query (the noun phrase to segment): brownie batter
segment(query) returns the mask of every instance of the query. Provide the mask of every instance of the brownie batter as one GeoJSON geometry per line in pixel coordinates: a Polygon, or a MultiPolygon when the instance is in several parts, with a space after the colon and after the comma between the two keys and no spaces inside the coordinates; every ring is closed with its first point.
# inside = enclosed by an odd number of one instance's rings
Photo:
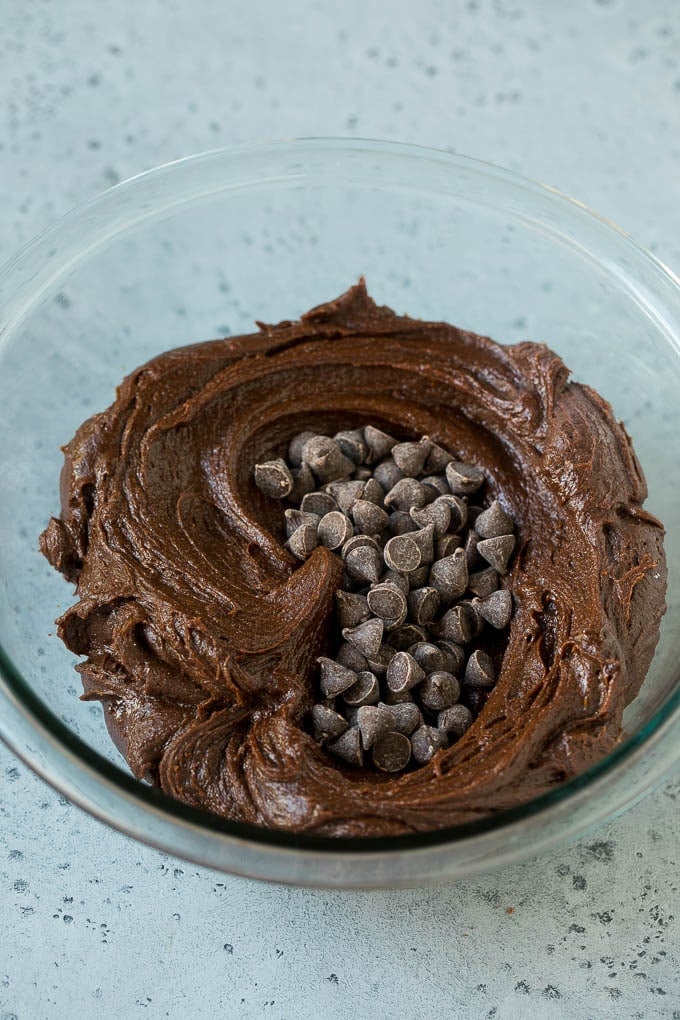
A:
{"type": "Polygon", "coordinates": [[[151,781],[173,797],[231,819],[314,834],[372,836],[428,830],[479,818],[526,801],[594,763],[620,739],[622,712],[641,687],[658,638],[666,581],[662,525],[642,508],[647,486],[628,437],[605,401],[589,387],[568,381],[568,369],[554,352],[534,342],[505,346],[446,324],[413,320],[373,304],[362,281],[336,300],[311,310],[298,322],[260,325],[258,334],[186,346],[161,355],[125,378],[110,409],[86,421],[66,448],[61,483],[62,514],[41,535],[41,549],[53,565],[77,585],[78,602],[57,621],[65,645],[87,660],[79,666],[86,697],[102,701],[110,731],[137,778],[151,781]],[[306,429],[329,433],[370,423],[400,436],[427,434],[463,460],[485,467],[490,498],[501,493],[517,524],[518,543],[509,580],[515,607],[498,683],[478,719],[461,739],[420,769],[397,776],[347,767],[324,753],[304,727],[316,680],[316,657],[327,652],[336,589],[341,585],[341,560],[321,546],[301,566],[284,548],[283,510],[254,487],[253,464],[284,454],[290,437],[306,429]]]}

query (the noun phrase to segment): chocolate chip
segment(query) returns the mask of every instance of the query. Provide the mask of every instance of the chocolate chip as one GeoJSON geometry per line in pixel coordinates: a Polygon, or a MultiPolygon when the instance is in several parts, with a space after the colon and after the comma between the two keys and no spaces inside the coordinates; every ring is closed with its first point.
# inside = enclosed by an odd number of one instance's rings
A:
{"type": "Polygon", "coordinates": [[[456,704],[444,709],[439,713],[437,721],[438,728],[442,731],[456,738],[461,737],[471,725],[473,721],[473,715],[469,708],[460,704],[456,704]]]}
{"type": "Polygon", "coordinates": [[[368,424],[363,430],[363,434],[367,449],[367,455],[365,459],[368,464],[373,464],[387,456],[395,445],[397,440],[388,434],[368,424]]]}
{"type": "Polygon", "coordinates": [[[457,535],[447,534],[436,541],[435,548],[435,559],[443,559],[453,554],[455,550],[462,547],[462,539],[457,535]]]}
{"type": "Polygon", "coordinates": [[[463,669],[465,662],[465,651],[461,645],[451,640],[441,640],[437,642],[437,646],[441,651],[445,658],[443,669],[455,675],[459,675],[463,669]]]}
{"type": "Polygon", "coordinates": [[[286,532],[288,539],[299,528],[304,525],[311,525],[316,528],[321,518],[315,514],[295,509],[286,509],[284,513],[286,532]]]}
{"type": "Polygon", "coordinates": [[[473,687],[488,688],[493,687],[496,681],[496,674],[493,661],[489,655],[481,650],[477,650],[469,657],[465,672],[465,683],[469,686],[473,687]]]}
{"type": "Polygon", "coordinates": [[[285,547],[297,558],[305,561],[318,545],[318,534],[316,524],[304,524],[295,530],[285,544],[285,547]]]}
{"type": "Polygon", "coordinates": [[[395,731],[409,736],[418,726],[422,725],[423,718],[419,708],[414,702],[403,702],[398,704],[394,704],[388,707],[393,719],[392,728],[395,731]]]}
{"type": "Polygon", "coordinates": [[[288,460],[293,467],[300,467],[302,463],[303,448],[308,440],[314,438],[316,434],[311,431],[303,431],[294,436],[290,442],[288,449],[288,460]]]}
{"type": "Polygon", "coordinates": [[[470,530],[467,535],[464,547],[466,560],[469,571],[476,567],[483,565],[484,561],[477,551],[477,545],[479,540],[473,530],[470,530]]]}
{"type": "Polygon", "coordinates": [[[362,745],[364,750],[369,750],[377,738],[394,728],[394,718],[390,709],[381,702],[373,706],[361,706],[357,712],[356,721],[360,731],[362,745]]]}
{"type": "Polygon", "coordinates": [[[440,620],[439,627],[440,637],[458,644],[465,644],[471,641],[476,632],[477,622],[476,615],[469,605],[458,604],[449,609],[440,620]]]}
{"type": "Polygon", "coordinates": [[[313,473],[320,483],[327,483],[343,478],[352,473],[355,464],[343,454],[338,444],[328,436],[314,436],[306,441],[302,450],[302,459],[311,469],[313,473]]]}
{"type": "Polygon", "coordinates": [[[505,535],[478,541],[477,546],[478,553],[501,575],[506,573],[508,562],[515,546],[516,540],[514,536],[510,535],[505,535]]]}
{"type": "Polygon", "coordinates": [[[378,654],[383,639],[383,622],[373,617],[353,628],[343,628],[342,635],[345,640],[352,644],[369,660],[378,654]]]}
{"type": "Polygon", "coordinates": [[[380,548],[376,540],[373,536],[361,535],[355,535],[348,539],[343,546],[341,552],[342,559],[345,559],[349,553],[355,549],[362,547],[366,547],[371,548],[380,553],[380,548]]]}
{"type": "Polygon", "coordinates": [[[437,671],[428,675],[419,687],[418,692],[421,701],[424,707],[432,711],[439,711],[456,703],[460,695],[460,686],[458,680],[450,673],[443,671],[437,671]]]}
{"type": "Polygon", "coordinates": [[[357,681],[349,688],[343,692],[343,699],[346,704],[357,707],[375,705],[379,700],[380,695],[378,679],[372,671],[363,671],[358,674],[357,681]]]}
{"type": "Polygon", "coordinates": [[[345,641],[339,648],[336,657],[336,661],[357,674],[368,669],[368,662],[365,656],[361,654],[355,646],[345,641]]]}
{"type": "Polygon", "coordinates": [[[464,593],[467,587],[468,575],[467,566],[464,552],[457,548],[452,555],[433,563],[430,573],[430,584],[438,590],[443,601],[450,602],[459,597],[464,593]]]}
{"type": "Polygon", "coordinates": [[[433,489],[440,495],[449,493],[450,491],[444,475],[438,474],[432,474],[420,479],[423,485],[433,489]]]}
{"type": "Polygon", "coordinates": [[[254,478],[257,488],[268,497],[275,499],[282,499],[289,495],[293,488],[293,478],[286,462],[281,458],[255,465],[254,472],[254,478]]]}
{"type": "Polygon", "coordinates": [[[368,606],[374,615],[385,620],[395,620],[407,612],[407,601],[402,591],[394,585],[389,583],[382,583],[374,586],[368,593],[367,598],[368,606]]]}
{"type": "Polygon", "coordinates": [[[414,532],[418,530],[418,524],[412,518],[408,511],[394,511],[390,514],[389,521],[389,528],[393,535],[402,535],[410,532],[414,532]]]}
{"type": "Polygon", "coordinates": [[[512,596],[508,590],[501,589],[494,592],[483,599],[474,599],[473,606],[479,615],[496,629],[504,629],[509,623],[512,613],[512,596]]]}
{"type": "Polygon", "coordinates": [[[383,569],[383,560],[379,551],[369,546],[360,546],[350,550],[345,557],[345,564],[348,575],[354,580],[364,584],[369,585],[379,580],[383,569]]]}
{"type": "Polygon", "coordinates": [[[409,589],[409,580],[406,575],[388,568],[383,576],[382,581],[383,584],[390,584],[396,586],[405,596],[408,595],[409,589]]]}
{"type": "Polygon", "coordinates": [[[337,549],[344,545],[353,534],[352,522],[341,512],[336,510],[324,515],[318,523],[318,537],[321,544],[327,548],[333,550],[337,549]]]}
{"type": "Polygon", "coordinates": [[[412,645],[426,640],[427,635],[423,628],[410,623],[406,623],[390,634],[387,640],[389,645],[399,651],[406,650],[412,645]]]}
{"type": "Polygon", "coordinates": [[[383,642],[377,654],[368,661],[368,665],[375,674],[380,677],[385,676],[387,668],[395,652],[393,648],[383,642]]]}
{"type": "Polygon", "coordinates": [[[458,461],[451,461],[445,468],[446,478],[451,492],[456,495],[467,495],[476,491],[484,483],[484,476],[481,470],[475,466],[458,461]]]}
{"type": "Polygon", "coordinates": [[[420,565],[424,565],[432,563],[434,556],[434,526],[429,524],[415,532],[409,534],[408,538],[417,545],[420,551],[420,565]]]}
{"type": "Polygon", "coordinates": [[[428,437],[422,437],[418,442],[405,442],[396,444],[391,451],[392,458],[404,475],[415,479],[422,471],[432,444],[428,437]]]}
{"type": "Polygon", "coordinates": [[[451,519],[451,514],[450,509],[446,504],[436,501],[421,508],[413,507],[410,511],[410,516],[421,528],[431,525],[434,529],[434,534],[438,538],[444,535],[449,527],[451,519]]]}
{"type": "Polygon", "coordinates": [[[372,759],[375,766],[382,771],[392,773],[402,771],[409,762],[411,755],[411,744],[407,736],[396,732],[392,732],[378,736],[374,741],[372,747],[372,759]]]}
{"type": "Polygon", "coordinates": [[[361,498],[382,508],[384,503],[385,494],[385,490],[376,479],[371,477],[367,479],[362,493],[361,498]]]}
{"type": "Polygon", "coordinates": [[[320,518],[326,514],[338,509],[338,505],[336,501],[330,494],[316,491],[305,495],[301,502],[301,511],[312,513],[320,518]]]}
{"type": "Polygon", "coordinates": [[[358,531],[365,534],[373,535],[379,533],[387,527],[389,520],[388,513],[375,503],[363,499],[359,499],[354,504],[351,512],[354,523],[358,531]]]}
{"type": "Polygon", "coordinates": [[[381,485],[382,489],[386,492],[392,489],[404,476],[390,456],[376,466],[374,473],[374,479],[381,485]]]}
{"type": "Polygon", "coordinates": [[[417,479],[404,477],[390,488],[385,497],[384,504],[397,510],[409,511],[414,507],[423,507],[427,500],[427,495],[422,484],[417,479]]]}
{"type": "Polygon", "coordinates": [[[352,628],[369,619],[371,613],[366,596],[349,592],[339,588],[335,593],[336,608],[340,625],[344,628],[352,628]]]}
{"type": "Polygon", "coordinates": [[[322,694],[326,697],[335,697],[356,683],[357,677],[356,673],[334,660],[323,656],[316,659],[320,667],[320,687],[322,694]]]}
{"type": "Polygon", "coordinates": [[[312,492],[315,487],[315,482],[311,471],[307,464],[303,464],[298,468],[291,468],[291,474],[293,481],[293,487],[287,499],[296,503],[300,503],[304,496],[312,492]]]}
{"type": "Polygon", "coordinates": [[[407,649],[425,672],[430,673],[436,671],[446,670],[447,666],[447,658],[444,652],[438,647],[430,642],[425,641],[416,643],[407,649]]]}
{"type": "Polygon", "coordinates": [[[326,746],[328,750],[345,761],[350,764],[359,766],[363,764],[363,756],[360,733],[358,726],[354,725],[349,728],[346,732],[334,741],[326,746]]]}
{"type": "Polygon", "coordinates": [[[327,706],[320,704],[315,704],[312,709],[312,716],[313,732],[316,740],[333,740],[345,732],[348,728],[349,724],[342,715],[327,706]]]}
{"type": "Polygon", "coordinates": [[[387,686],[396,693],[406,690],[410,690],[424,679],[425,674],[414,658],[408,652],[398,651],[392,659],[387,669],[387,686]]]}
{"type": "Polygon", "coordinates": [[[429,587],[423,587],[410,592],[408,598],[408,611],[411,619],[417,626],[424,626],[432,622],[438,613],[440,605],[440,597],[439,593],[435,588],[429,587]]]}
{"type": "Polygon", "coordinates": [[[448,742],[446,734],[435,728],[427,725],[422,725],[415,731],[411,737],[411,745],[413,758],[420,764],[424,764],[430,761],[437,751],[447,746],[448,742]]]}
{"type": "Polygon", "coordinates": [[[349,479],[349,480],[331,482],[325,487],[326,493],[333,497],[337,504],[336,509],[340,509],[344,514],[350,514],[352,508],[357,499],[362,498],[366,483],[362,481],[349,479]]]}
{"type": "Polygon", "coordinates": [[[365,460],[368,450],[364,437],[363,432],[359,430],[339,431],[333,438],[344,455],[348,458],[356,465],[360,464],[365,460]]]}
{"type": "MultiPolygon", "coordinates": [[[[425,463],[424,470],[431,474],[439,474],[445,471],[446,467],[454,458],[445,450],[439,445],[432,443],[425,463]]],[[[448,487],[444,491],[448,491],[448,487]]]]}
{"type": "Polygon", "coordinates": [[[409,589],[414,590],[427,586],[429,578],[430,568],[429,563],[422,564],[423,565],[408,573],[409,589]]]}
{"type": "Polygon", "coordinates": [[[492,568],[490,567],[483,570],[470,574],[468,580],[468,589],[480,598],[483,599],[495,592],[498,587],[499,581],[499,574],[492,568]]]}
{"type": "Polygon", "coordinates": [[[468,507],[465,501],[458,496],[451,494],[438,496],[435,502],[437,506],[444,506],[448,508],[450,517],[449,530],[453,532],[459,532],[466,525],[468,517],[468,507]]]}
{"type": "Polygon", "coordinates": [[[513,520],[503,509],[498,500],[494,500],[487,509],[482,512],[477,518],[475,522],[475,530],[480,539],[488,539],[507,535],[513,533],[513,520]]]}
{"type": "Polygon", "coordinates": [[[421,565],[421,552],[419,547],[410,535],[399,535],[393,537],[386,543],[383,553],[384,561],[388,568],[399,572],[408,573],[421,565]]]}

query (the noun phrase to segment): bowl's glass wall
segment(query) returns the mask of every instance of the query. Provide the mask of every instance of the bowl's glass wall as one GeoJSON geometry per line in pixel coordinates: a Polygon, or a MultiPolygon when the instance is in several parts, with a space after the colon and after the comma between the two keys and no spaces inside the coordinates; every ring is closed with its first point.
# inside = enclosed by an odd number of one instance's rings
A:
{"type": "Polygon", "coordinates": [[[411,316],[446,320],[509,343],[526,339],[546,342],[562,356],[577,378],[597,388],[611,403],[632,436],[650,486],[649,508],[663,519],[668,529],[669,608],[659,649],[643,692],[627,713],[627,732],[636,732],[664,702],[677,680],[680,644],[680,501],[677,497],[680,373],[677,323],[636,267],[628,279],[624,243],[602,224],[518,180],[462,162],[385,153],[368,155],[356,147],[347,157],[320,150],[292,154],[275,166],[260,154],[216,158],[192,167],[175,168],[122,189],[118,201],[88,212],[86,256],[79,252],[77,234],[50,241],[52,270],[24,300],[15,300],[0,346],[0,642],[18,670],[53,712],[91,747],[120,763],[106,733],[99,705],[77,702],[80,685],[72,657],[55,636],[54,618],[71,603],[73,592],[38,553],[38,535],[59,506],[60,449],[83,419],[108,406],[122,377],[151,356],[171,347],[216,336],[252,331],[255,319],[270,321],[293,317],[344,290],[363,273],[373,298],[411,316]]]}

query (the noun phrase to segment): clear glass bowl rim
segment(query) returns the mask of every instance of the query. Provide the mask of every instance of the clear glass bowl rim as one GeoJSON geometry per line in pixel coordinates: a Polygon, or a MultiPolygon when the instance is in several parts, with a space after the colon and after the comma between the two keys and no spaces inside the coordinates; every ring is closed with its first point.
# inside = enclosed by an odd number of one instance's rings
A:
{"type": "MultiPolygon", "coordinates": [[[[659,784],[680,761],[680,669],[671,695],[645,726],[580,775],[521,806],[479,820],[424,833],[376,838],[323,837],[283,832],[232,821],[189,807],[138,781],[85,744],[58,719],[32,689],[0,645],[0,738],[34,771],[73,802],[116,829],[157,848],[201,864],[248,877],[313,886],[393,886],[467,876],[527,858],[577,836],[589,828],[619,813],[659,784]],[[625,794],[603,803],[608,779],[628,766],[634,768],[652,749],[658,759],[656,767],[625,794]],[[493,838],[530,825],[535,839],[492,851],[492,863],[481,853],[493,838]],[[466,843],[466,860],[461,869],[438,862],[430,874],[428,852],[450,848],[466,843]],[[413,868],[389,874],[391,863],[417,853],[424,871],[414,880],[413,868]],[[360,872],[349,881],[323,864],[331,861],[355,862],[360,872]],[[362,874],[360,861],[378,857],[386,864],[383,878],[371,867],[369,876],[362,874]],[[578,822],[569,825],[569,804],[579,805],[578,822]],[[299,858],[319,864],[305,874],[299,858]],[[294,879],[290,877],[285,858],[296,860],[294,879]],[[249,866],[249,850],[259,852],[256,866],[249,866]],[[474,843],[480,846],[480,866],[475,866],[474,843]],[[584,811],[584,798],[592,803],[584,811]]],[[[342,160],[362,158],[444,164],[454,170],[498,180],[524,194],[540,198],[613,236],[628,258],[656,276],[660,288],[672,295],[680,313],[680,278],[611,221],[554,188],[488,162],[432,148],[375,139],[301,138],[228,147],[199,153],[146,170],[76,207],[47,227],[0,268],[0,342],[37,299],[67,268],[138,221],[140,216],[115,221],[122,197],[131,191],[165,181],[192,168],[207,167],[252,156],[274,161],[311,154],[327,156],[331,174],[342,176],[342,160]],[[64,234],[81,237],[80,254],[65,263],[50,265],[55,243],[64,234]],[[116,227],[97,242],[90,222],[107,214],[116,227]]],[[[279,177],[263,175],[235,183],[241,188],[276,181],[279,177]]]]}

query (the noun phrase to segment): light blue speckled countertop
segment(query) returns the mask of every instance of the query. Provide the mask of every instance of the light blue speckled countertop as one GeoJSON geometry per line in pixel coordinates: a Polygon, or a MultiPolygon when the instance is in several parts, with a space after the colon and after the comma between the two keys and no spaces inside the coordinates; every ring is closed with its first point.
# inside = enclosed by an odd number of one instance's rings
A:
{"type": "MultiPolygon", "coordinates": [[[[573,194],[623,226],[676,270],[680,269],[680,6],[667,0],[468,0],[367,3],[182,0],[30,2],[0,1],[0,208],[2,260],[67,208],[130,175],[181,155],[236,142],[284,136],[333,134],[391,138],[447,148],[509,166],[573,194]]],[[[333,894],[262,886],[208,872],[134,843],[73,808],[0,747],[0,1020],[53,1018],[203,1017],[348,1018],[363,1012],[382,1017],[577,1018],[680,1018],[680,898],[678,868],[680,778],[676,777],[626,815],[564,850],[479,881],[419,891],[333,894]]]]}

